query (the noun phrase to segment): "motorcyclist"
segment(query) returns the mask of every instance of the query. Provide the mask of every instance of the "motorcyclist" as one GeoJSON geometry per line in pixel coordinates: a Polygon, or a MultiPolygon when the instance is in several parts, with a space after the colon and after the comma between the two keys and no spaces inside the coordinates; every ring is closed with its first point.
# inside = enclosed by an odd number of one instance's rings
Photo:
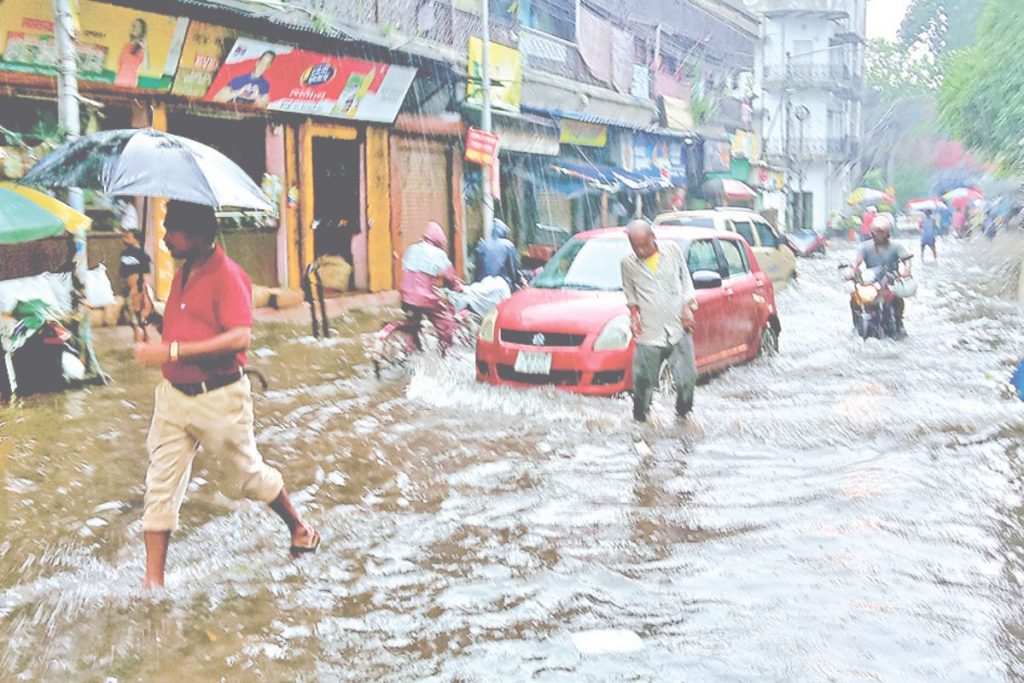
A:
{"type": "Polygon", "coordinates": [[[423,239],[412,245],[406,250],[402,263],[403,270],[400,287],[402,306],[418,330],[424,316],[434,325],[442,353],[452,345],[456,326],[454,315],[450,307],[445,304],[435,287],[440,284],[462,292],[462,284],[455,274],[454,267],[446,252],[447,240],[444,230],[437,222],[429,221],[426,227],[423,239]]]}
{"type": "MultiPolygon", "coordinates": [[[[893,225],[892,219],[885,215],[879,215],[873,221],[871,227],[871,240],[863,243],[859,249],[852,269],[857,270],[862,264],[874,272],[876,281],[880,282],[887,277],[891,279],[899,272],[900,264],[911,256],[903,246],[893,243],[891,238],[893,225]]],[[[906,336],[903,320],[905,300],[895,294],[892,303],[895,320],[897,337],[902,338],[906,336]]],[[[910,264],[907,260],[904,275],[910,275],[910,264]]]]}
{"type": "Polygon", "coordinates": [[[475,266],[474,281],[479,282],[488,277],[495,276],[503,278],[508,284],[513,293],[521,287],[521,283],[519,256],[514,244],[509,238],[510,231],[507,225],[499,219],[494,219],[490,239],[482,239],[477,243],[475,266]]]}

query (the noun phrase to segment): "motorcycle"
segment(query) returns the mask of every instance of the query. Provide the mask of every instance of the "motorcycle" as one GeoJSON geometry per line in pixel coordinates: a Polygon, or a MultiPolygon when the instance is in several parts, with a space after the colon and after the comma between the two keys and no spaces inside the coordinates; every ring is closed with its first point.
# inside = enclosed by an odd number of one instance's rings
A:
{"type": "Polygon", "coordinates": [[[896,270],[879,272],[873,269],[860,268],[856,269],[845,263],[839,264],[839,269],[844,272],[844,279],[853,282],[851,297],[851,309],[854,328],[863,339],[874,338],[901,338],[903,333],[899,326],[896,308],[898,304],[897,299],[905,299],[914,296],[917,290],[916,281],[911,277],[909,263],[913,257],[908,256],[900,260],[896,270]]]}

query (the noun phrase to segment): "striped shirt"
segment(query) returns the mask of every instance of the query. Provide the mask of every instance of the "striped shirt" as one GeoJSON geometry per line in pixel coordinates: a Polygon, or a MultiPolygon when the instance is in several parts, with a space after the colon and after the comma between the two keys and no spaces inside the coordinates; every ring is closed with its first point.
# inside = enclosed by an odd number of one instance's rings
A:
{"type": "Polygon", "coordinates": [[[673,346],[686,334],[680,318],[686,304],[693,310],[697,310],[697,300],[691,277],[681,250],[676,244],[666,241],[658,245],[661,256],[656,275],[632,252],[622,260],[621,267],[623,289],[629,306],[636,306],[640,309],[641,335],[637,343],[645,345],[661,347],[673,346]]]}

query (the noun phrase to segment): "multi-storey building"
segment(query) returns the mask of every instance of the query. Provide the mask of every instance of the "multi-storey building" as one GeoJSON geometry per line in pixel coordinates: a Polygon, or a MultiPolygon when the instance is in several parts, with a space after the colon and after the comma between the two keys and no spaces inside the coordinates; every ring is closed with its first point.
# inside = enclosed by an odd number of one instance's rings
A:
{"type": "Polygon", "coordinates": [[[787,168],[788,216],[793,226],[824,229],[832,213],[846,208],[845,200],[859,178],[858,158],[862,124],[866,0],[754,0],[747,4],[762,17],[762,35],[756,61],[755,85],[764,95],[755,108],[768,160],[787,168]]]}

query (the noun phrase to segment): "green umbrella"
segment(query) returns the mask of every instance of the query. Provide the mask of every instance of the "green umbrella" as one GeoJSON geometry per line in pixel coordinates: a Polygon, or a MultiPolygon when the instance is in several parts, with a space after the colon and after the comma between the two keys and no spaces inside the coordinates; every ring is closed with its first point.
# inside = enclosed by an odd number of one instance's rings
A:
{"type": "Polygon", "coordinates": [[[72,232],[88,228],[91,222],[89,218],[48,195],[30,188],[6,183],[0,183],[0,244],[18,244],[60,235],[65,231],[72,232]]]}

